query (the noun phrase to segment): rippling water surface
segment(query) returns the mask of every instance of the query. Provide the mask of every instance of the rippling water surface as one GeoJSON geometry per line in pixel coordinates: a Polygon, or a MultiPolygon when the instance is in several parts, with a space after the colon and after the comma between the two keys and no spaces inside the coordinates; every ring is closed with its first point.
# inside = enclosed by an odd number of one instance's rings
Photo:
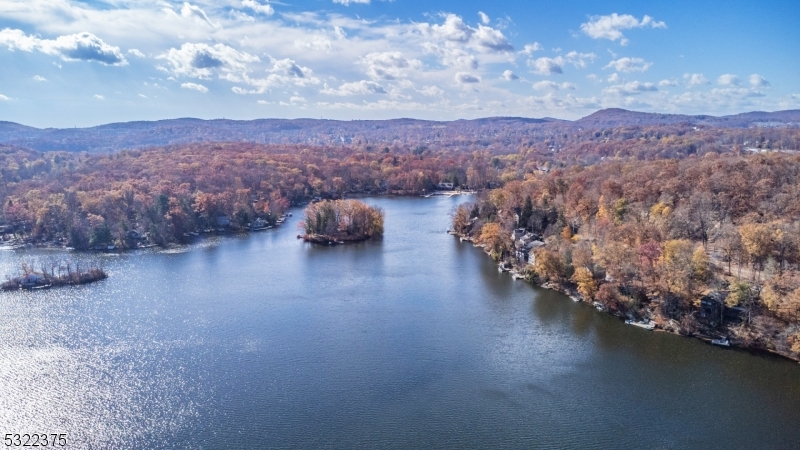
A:
{"type": "Polygon", "coordinates": [[[637,329],[553,292],[537,289],[500,273],[480,251],[445,234],[451,209],[459,199],[379,199],[366,200],[386,209],[386,236],[380,241],[337,247],[310,246],[295,239],[298,214],[282,228],[249,235],[205,239],[171,252],[144,251],[115,255],[74,254],[52,251],[0,252],[0,273],[13,274],[22,260],[51,265],[68,257],[83,264],[101,264],[111,277],[94,285],[45,291],[0,293],[0,433],[66,433],[72,448],[484,448],[503,447],[578,448],[798,448],[800,441],[800,367],[777,358],[712,347],[698,341],[637,329]]]}

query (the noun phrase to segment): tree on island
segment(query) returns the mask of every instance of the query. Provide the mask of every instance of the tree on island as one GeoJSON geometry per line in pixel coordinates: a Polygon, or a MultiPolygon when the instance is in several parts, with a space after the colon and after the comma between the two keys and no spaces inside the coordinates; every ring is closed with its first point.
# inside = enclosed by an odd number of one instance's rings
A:
{"type": "Polygon", "coordinates": [[[365,240],[375,236],[381,236],[383,232],[384,213],[382,209],[370,206],[357,200],[327,200],[310,204],[305,210],[305,217],[301,225],[305,231],[304,240],[317,243],[352,242],[365,240]]]}

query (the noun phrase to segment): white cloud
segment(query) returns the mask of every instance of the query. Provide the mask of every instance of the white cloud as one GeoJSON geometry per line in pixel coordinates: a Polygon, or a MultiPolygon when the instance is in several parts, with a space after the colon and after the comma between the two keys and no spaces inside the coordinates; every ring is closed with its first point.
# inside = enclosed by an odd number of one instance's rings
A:
{"type": "Polygon", "coordinates": [[[685,73],[683,76],[686,81],[688,87],[710,84],[709,80],[702,74],[696,74],[698,73],[693,74],[685,73]]]}
{"type": "Polygon", "coordinates": [[[131,49],[129,49],[127,53],[139,58],[144,58],[145,56],[140,50],[133,48],[131,49]]]}
{"type": "Polygon", "coordinates": [[[425,86],[417,92],[425,96],[430,97],[439,97],[445,94],[445,91],[437,86],[425,86]]]}
{"type": "Polygon", "coordinates": [[[562,68],[565,61],[561,56],[555,58],[543,57],[533,60],[528,60],[528,65],[532,68],[534,73],[541,75],[563,74],[562,68]]]}
{"type": "Polygon", "coordinates": [[[532,43],[534,44],[526,44],[521,52],[526,54],[529,56],[533,55],[534,52],[543,50],[543,47],[537,42],[532,43]]]}
{"type": "Polygon", "coordinates": [[[638,81],[633,81],[624,84],[611,86],[602,90],[604,94],[619,96],[632,95],[637,95],[646,92],[654,92],[659,90],[653,83],[646,82],[645,84],[638,81]]]}
{"type": "Polygon", "coordinates": [[[207,24],[213,28],[219,28],[219,24],[212,22],[204,11],[200,7],[191,4],[187,2],[184,2],[181,9],[181,16],[188,18],[193,18],[198,22],[207,24]]]}
{"type": "Polygon", "coordinates": [[[478,13],[480,17],[481,21],[484,25],[488,25],[490,23],[490,19],[488,15],[481,11],[478,12],[478,13]]]}
{"type": "Polygon", "coordinates": [[[749,82],[752,87],[769,87],[771,84],[765,78],[760,75],[756,74],[752,74],[749,78],[749,82]]]}
{"type": "Polygon", "coordinates": [[[10,98],[2,94],[0,94],[0,101],[9,101],[10,99],[10,98]]]}
{"type": "Polygon", "coordinates": [[[298,39],[294,41],[295,47],[300,48],[325,52],[329,52],[332,48],[332,42],[326,37],[317,35],[304,39],[298,39]]]}
{"type": "Polygon", "coordinates": [[[137,95],[140,97],[145,99],[149,98],[145,95],[140,93],[140,94],[137,95]]]}
{"type": "Polygon", "coordinates": [[[731,74],[723,74],[717,79],[717,83],[722,86],[736,86],[740,85],[740,80],[738,76],[731,74]]]}
{"type": "Polygon", "coordinates": [[[414,59],[410,60],[405,58],[401,52],[373,52],[362,58],[361,63],[367,66],[366,74],[374,80],[392,80],[406,76],[410,70],[415,70],[422,67],[421,61],[414,59]]]}
{"type": "Polygon", "coordinates": [[[237,86],[232,88],[232,91],[238,94],[262,94],[269,91],[274,88],[287,86],[304,87],[319,84],[321,81],[313,75],[313,71],[310,68],[298,65],[294,60],[287,58],[279,60],[271,58],[272,67],[267,70],[268,75],[264,78],[252,78],[247,73],[243,73],[239,76],[232,73],[226,74],[223,78],[233,81],[246,83],[254,89],[245,89],[237,86]]]}
{"type": "Polygon", "coordinates": [[[94,61],[105,65],[118,66],[126,65],[127,61],[120,51],[119,47],[109,45],[93,34],[87,32],[61,36],[53,40],[39,38],[32,35],[27,35],[20,30],[7,28],[0,31],[0,45],[6,45],[8,49],[12,51],[17,49],[28,52],[36,50],[42,53],[59,57],[65,61],[94,61]]]}
{"type": "Polygon", "coordinates": [[[425,36],[437,41],[452,44],[462,44],[466,46],[485,53],[489,53],[498,52],[502,53],[513,51],[513,47],[501,31],[484,25],[480,25],[476,28],[471,27],[465,23],[461,17],[454,14],[447,14],[444,23],[440,24],[433,24],[423,23],[417,25],[418,30],[425,36]]]}
{"type": "Polygon", "coordinates": [[[39,75],[36,75],[32,77],[33,80],[42,82],[46,82],[48,80],[44,77],[39,75]]]}
{"type": "Polygon", "coordinates": [[[513,71],[509,70],[505,70],[502,75],[502,76],[505,80],[510,81],[518,80],[519,78],[513,71]]]}
{"type": "Polygon", "coordinates": [[[177,76],[187,76],[197,78],[209,78],[215,70],[232,74],[234,73],[240,75],[248,70],[247,64],[260,61],[258,57],[244,52],[240,52],[226,45],[219,43],[212,46],[202,43],[184,43],[180,49],[172,48],[168,51],[157,56],[157,58],[166,60],[171,66],[167,71],[177,76]]]}
{"type": "Polygon", "coordinates": [[[269,3],[263,4],[255,0],[242,0],[242,6],[250,9],[257,13],[267,15],[271,15],[275,12],[273,7],[269,3]]]}
{"type": "Polygon", "coordinates": [[[622,72],[626,73],[633,72],[644,72],[652,66],[652,62],[646,62],[644,59],[640,58],[623,57],[616,60],[613,60],[603,68],[612,68],[618,72],[622,72]]]}
{"type": "Polygon", "coordinates": [[[480,51],[495,52],[507,52],[515,50],[508,40],[501,31],[487,26],[479,25],[477,30],[474,34],[473,39],[474,43],[480,51]]]}
{"type": "Polygon", "coordinates": [[[619,40],[621,45],[626,45],[629,41],[623,34],[621,30],[650,27],[653,28],[666,28],[666,24],[660,21],[656,21],[651,17],[646,15],[640,20],[631,15],[625,14],[621,15],[614,13],[610,15],[598,16],[592,16],[589,22],[581,24],[581,30],[588,36],[594,39],[607,39],[613,41],[619,40]]]}
{"type": "Polygon", "coordinates": [[[577,68],[583,68],[587,67],[588,63],[593,62],[596,57],[595,53],[579,53],[575,51],[571,51],[565,55],[566,61],[572,65],[577,68]]]}
{"type": "Polygon", "coordinates": [[[542,57],[535,59],[531,59],[527,61],[528,66],[532,68],[533,72],[540,75],[546,75],[559,74],[563,73],[563,66],[568,63],[577,68],[584,68],[597,57],[594,53],[580,53],[572,51],[563,56],[557,56],[553,58],[547,57],[542,57]]]}
{"type": "Polygon", "coordinates": [[[622,81],[622,77],[617,73],[615,72],[608,76],[607,81],[607,82],[612,83],[618,83],[622,81]]]}
{"type": "Polygon", "coordinates": [[[188,82],[187,83],[183,83],[181,84],[181,88],[199,91],[199,92],[206,93],[209,91],[207,87],[201,84],[200,84],[188,82]]]}
{"type": "Polygon", "coordinates": [[[664,79],[660,81],[659,81],[658,85],[662,87],[671,87],[678,86],[678,81],[674,79],[664,79]]]}
{"type": "Polygon", "coordinates": [[[537,90],[573,90],[577,87],[573,83],[565,82],[560,84],[549,80],[545,80],[533,84],[532,87],[537,90]]]}
{"type": "Polygon", "coordinates": [[[379,94],[388,94],[388,92],[380,85],[374,82],[365,80],[354,82],[342,84],[338,89],[334,89],[327,86],[327,83],[321,93],[329,95],[344,96],[379,94]]]}
{"type": "Polygon", "coordinates": [[[371,0],[333,0],[333,3],[336,3],[348,6],[351,4],[369,4],[371,0]]]}
{"type": "Polygon", "coordinates": [[[456,82],[460,84],[472,84],[479,83],[482,81],[480,76],[473,75],[465,72],[458,72],[455,76],[456,82]]]}
{"type": "Polygon", "coordinates": [[[105,100],[105,97],[102,95],[96,94],[92,97],[98,100],[105,100]]]}

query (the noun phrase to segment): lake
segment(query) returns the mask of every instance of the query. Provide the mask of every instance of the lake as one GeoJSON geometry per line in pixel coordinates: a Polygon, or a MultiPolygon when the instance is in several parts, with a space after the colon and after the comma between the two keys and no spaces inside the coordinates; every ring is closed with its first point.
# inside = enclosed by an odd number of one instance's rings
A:
{"type": "Polygon", "coordinates": [[[56,251],[0,252],[0,274],[16,274],[21,260],[51,265],[68,257],[84,265],[101,264],[110,278],[94,285],[0,295],[0,433],[66,433],[70,448],[647,448],[798,448],[800,437],[800,365],[779,358],[711,346],[697,340],[639,329],[555,292],[537,288],[501,273],[483,252],[445,233],[451,209],[465,198],[365,198],[386,211],[385,236],[380,240],[344,246],[315,246],[296,239],[300,210],[281,228],[252,234],[204,238],[185,248],[98,255],[56,251]]]}

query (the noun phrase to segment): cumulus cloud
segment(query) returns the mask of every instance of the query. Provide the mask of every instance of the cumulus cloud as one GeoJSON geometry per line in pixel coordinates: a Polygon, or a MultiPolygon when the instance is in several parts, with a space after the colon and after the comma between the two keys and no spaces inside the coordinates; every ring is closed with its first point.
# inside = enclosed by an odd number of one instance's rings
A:
{"type": "Polygon", "coordinates": [[[481,77],[464,72],[458,72],[455,76],[456,82],[460,84],[473,84],[481,82],[481,77]]]}
{"type": "Polygon", "coordinates": [[[477,29],[466,24],[461,17],[454,14],[448,14],[442,24],[432,24],[425,23],[417,25],[419,31],[424,35],[434,40],[449,43],[454,43],[463,44],[479,51],[488,53],[497,52],[506,52],[513,51],[513,47],[501,31],[484,25],[478,25],[477,29]]]}
{"type": "Polygon", "coordinates": [[[709,84],[709,80],[702,74],[696,74],[698,73],[692,74],[687,73],[683,76],[686,81],[687,86],[690,87],[709,84]]]}
{"type": "Polygon", "coordinates": [[[199,92],[206,93],[209,91],[207,87],[201,84],[200,84],[188,82],[187,83],[183,83],[181,84],[181,88],[199,91],[199,92]]]}
{"type": "Polygon", "coordinates": [[[622,81],[622,77],[617,73],[616,72],[608,76],[607,81],[607,82],[612,83],[618,83],[622,81]]]}
{"type": "Polygon", "coordinates": [[[758,74],[752,74],[749,78],[749,82],[752,87],[769,87],[771,84],[765,78],[758,74]]]}
{"type": "Polygon", "coordinates": [[[529,56],[533,55],[534,52],[543,50],[543,47],[537,42],[532,43],[534,44],[526,44],[521,52],[529,56]]]}
{"type": "Polygon", "coordinates": [[[662,87],[671,87],[678,86],[678,81],[674,79],[664,79],[660,81],[659,81],[658,85],[662,87]]]}
{"type": "Polygon", "coordinates": [[[627,73],[632,72],[644,72],[652,66],[652,62],[646,62],[644,59],[640,58],[623,57],[616,60],[613,60],[603,68],[612,68],[618,72],[623,72],[627,73]]]}
{"type": "Polygon", "coordinates": [[[177,76],[184,76],[209,79],[214,71],[218,71],[241,74],[246,72],[248,63],[261,61],[258,57],[244,52],[240,52],[226,45],[219,43],[212,46],[202,43],[184,43],[180,49],[172,48],[168,51],[157,56],[157,58],[166,60],[171,66],[167,71],[177,76]]]}
{"type": "Polygon", "coordinates": [[[271,15],[275,12],[273,7],[269,3],[263,4],[255,0],[242,0],[242,7],[248,8],[257,13],[267,15],[271,15]]]}
{"type": "Polygon", "coordinates": [[[505,70],[502,75],[502,76],[505,80],[510,81],[518,80],[519,78],[513,71],[509,70],[505,70]]]}
{"type": "Polygon", "coordinates": [[[593,62],[596,57],[595,53],[579,53],[575,51],[571,51],[565,55],[565,60],[572,65],[577,68],[583,68],[587,67],[588,63],[593,62]]]}
{"type": "Polygon", "coordinates": [[[87,32],[61,36],[53,40],[39,38],[32,35],[27,35],[20,30],[7,28],[0,31],[0,45],[5,45],[10,51],[17,50],[31,52],[35,50],[45,54],[56,56],[65,61],[94,61],[105,65],[116,66],[126,65],[127,61],[118,47],[107,44],[93,34],[87,32]]]}
{"type": "Polygon", "coordinates": [[[740,85],[740,80],[738,76],[731,74],[723,74],[717,79],[717,83],[722,86],[736,86],[740,85]]]}
{"type": "Polygon", "coordinates": [[[594,39],[607,39],[613,41],[619,40],[621,45],[627,45],[629,41],[622,32],[622,30],[650,27],[651,28],[666,28],[665,22],[661,21],[656,21],[651,17],[646,15],[640,20],[631,15],[625,14],[621,15],[614,13],[610,15],[596,16],[592,16],[589,22],[581,24],[580,27],[584,34],[594,39]]]}
{"type": "Polygon", "coordinates": [[[39,75],[36,75],[32,77],[33,80],[42,82],[46,82],[48,80],[44,77],[39,75]]]}
{"type": "Polygon", "coordinates": [[[410,60],[405,58],[401,52],[374,52],[365,56],[361,61],[367,68],[367,75],[374,80],[392,80],[407,76],[408,71],[421,68],[422,64],[421,61],[414,59],[410,60]]]}
{"type": "Polygon", "coordinates": [[[565,82],[560,84],[549,80],[545,80],[533,84],[532,87],[536,90],[573,90],[577,87],[573,83],[565,82]]]}
{"type": "Polygon", "coordinates": [[[102,95],[96,94],[92,97],[98,100],[105,100],[105,97],[102,95]]]}
{"type": "Polygon", "coordinates": [[[488,15],[481,11],[478,12],[478,13],[482,23],[485,25],[487,25],[490,23],[490,19],[488,15]]]}
{"type": "Polygon", "coordinates": [[[381,94],[388,94],[388,92],[380,85],[372,81],[363,80],[355,82],[347,83],[342,84],[338,89],[334,89],[327,86],[327,83],[321,93],[329,95],[344,96],[362,95],[381,94]]]}
{"type": "Polygon", "coordinates": [[[349,6],[351,4],[369,4],[371,0],[333,0],[333,3],[336,3],[341,4],[345,6],[349,6]]]}
{"type": "Polygon", "coordinates": [[[129,49],[127,53],[139,58],[144,58],[145,56],[140,50],[133,48],[131,49],[129,49]]]}
{"type": "Polygon", "coordinates": [[[306,87],[311,85],[315,85],[321,83],[319,79],[313,75],[313,71],[310,68],[298,65],[294,60],[287,58],[279,60],[271,57],[272,67],[267,70],[268,75],[264,78],[252,78],[246,72],[237,77],[234,73],[225,74],[224,78],[234,81],[242,82],[252,87],[252,89],[247,89],[236,86],[232,88],[232,91],[238,94],[262,94],[276,87],[285,86],[306,87]]]}
{"type": "Polygon", "coordinates": [[[628,95],[637,95],[646,92],[654,92],[659,90],[653,83],[646,82],[645,84],[638,81],[634,81],[623,84],[611,86],[604,89],[602,93],[609,95],[621,96],[628,95]]]}
{"type": "Polygon", "coordinates": [[[561,56],[555,58],[541,57],[537,59],[529,60],[528,64],[536,74],[542,75],[563,74],[563,65],[566,61],[561,56]]]}

